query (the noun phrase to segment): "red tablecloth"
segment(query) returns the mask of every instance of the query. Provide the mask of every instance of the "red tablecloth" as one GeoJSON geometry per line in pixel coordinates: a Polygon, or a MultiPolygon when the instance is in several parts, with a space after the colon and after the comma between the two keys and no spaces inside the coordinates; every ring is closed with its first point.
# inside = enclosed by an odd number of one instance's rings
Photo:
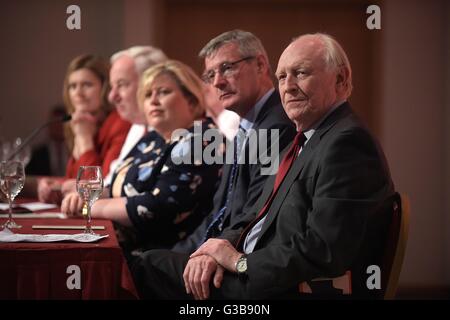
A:
{"type": "MultiPolygon", "coordinates": [[[[94,243],[57,242],[51,243],[0,243],[0,299],[134,299],[138,297],[130,273],[118,242],[111,222],[107,220],[94,220],[93,225],[105,226],[105,230],[95,230],[99,234],[108,234],[109,237],[94,243]],[[76,289],[76,278],[79,274],[81,287],[76,289]]],[[[33,230],[31,225],[84,225],[84,220],[78,219],[17,219],[15,220],[24,227],[12,230],[16,233],[33,234],[71,234],[83,232],[79,230],[33,230]]],[[[0,224],[4,223],[5,219],[0,219],[0,224]]]]}

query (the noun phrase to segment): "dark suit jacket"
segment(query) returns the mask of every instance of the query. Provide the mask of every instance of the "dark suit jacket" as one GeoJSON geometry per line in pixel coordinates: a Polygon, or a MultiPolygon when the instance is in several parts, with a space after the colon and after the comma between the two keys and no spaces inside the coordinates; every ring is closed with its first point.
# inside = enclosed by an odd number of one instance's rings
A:
{"type": "MultiPolygon", "coordinates": [[[[225,219],[223,225],[224,230],[228,225],[235,225],[234,229],[229,231],[228,237],[236,237],[241,233],[246,224],[246,221],[254,219],[254,213],[252,209],[260,195],[263,187],[268,175],[261,175],[262,164],[259,160],[253,164],[248,161],[239,165],[236,174],[231,196],[231,202],[225,213],[225,219]],[[246,216],[247,220],[240,219],[242,216],[246,216]]],[[[274,91],[261,109],[254,123],[253,129],[267,129],[268,134],[267,153],[271,154],[274,142],[279,144],[279,151],[283,150],[292,140],[295,135],[295,128],[287,116],[281,104],[278,91],[274,91]],[[270,129],[279,129],[279,141],[270,141],[270,129]]],[[[215,194],[214,198],[213,209],[196,230],[189,237],[175,245],[172,250],[181,253],[191,253],[196,250],[202,242],[208,226],[211,222],[215,213],[219,211],[225,202],[227,194],[229,176],[231,172],[232,164],[225,164],[223,167],[223,173],[220,184],[215,194]]],[[[250,150],[249,143],[246,143],[244,150],[248,160],[250,150]]]]}
{"type": "MultiPolygon", "coordinates": [[[[380,259],[385,241],[390,220],[391,197],[394,191],[389,172],[384,156],[377,143],[352,112],[349,105],[345,103],[332,112],[319,127],[303,149],[286,176],[270,207],[254,250],[248,257],[248,276],[246,280],[238,279],[237,274],[226,273],[221,288],[213,290],[212,298],[265,298],[298,297],[297,289],[298,283],[320,277],[336,277],[351,269],[353,276],[353,292],[363,296],[368,293],[365,287],[367,277],[366,268],[372,264],[380,264],[380,259]]],[[[255,213],[260,210],[271,193],[275,177],[271,177],[266,184],[259,201],[254,207],[255,213]]]]}

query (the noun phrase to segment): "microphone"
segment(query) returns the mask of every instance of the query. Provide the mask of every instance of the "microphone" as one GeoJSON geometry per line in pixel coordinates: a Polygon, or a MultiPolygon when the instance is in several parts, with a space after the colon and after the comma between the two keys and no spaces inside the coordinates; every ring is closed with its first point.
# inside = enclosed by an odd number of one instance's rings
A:
{"type": "Polygon", "coordinates": [[[9,155],[7,159],[8,161],[12,159],[18,154],[20,153],[25,146],[29,144],[32,139],[43,129],[47,127],[52,124],[61,122],[62,123],[69,121],[73,118],[70,114],[66,114],[62,116],[49,121],[45,123],[39,127],[33,130],[21,144],[9,155]]]}

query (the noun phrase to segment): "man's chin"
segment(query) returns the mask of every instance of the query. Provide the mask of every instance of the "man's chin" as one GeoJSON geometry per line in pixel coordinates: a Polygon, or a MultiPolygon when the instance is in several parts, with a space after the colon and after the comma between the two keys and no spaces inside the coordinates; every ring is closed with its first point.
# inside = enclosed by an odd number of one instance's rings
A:
{"type": "Polygon", "coordinates": [[[302,120],[300,119],[306,115],[301,111],[303,110],[296,109],[292,109],[290,110],[286,110],[285,109],[286,113],[291,121],[295,122],[299,120],[302,120]]]}
{"type": "Polygon", "coordinates": [[[120,117],[124,120],[131,122],[132,118],[131,120],[130,117],[129,113],[124,110],[122,110],[118,108],[117,110],[120,117]]]}

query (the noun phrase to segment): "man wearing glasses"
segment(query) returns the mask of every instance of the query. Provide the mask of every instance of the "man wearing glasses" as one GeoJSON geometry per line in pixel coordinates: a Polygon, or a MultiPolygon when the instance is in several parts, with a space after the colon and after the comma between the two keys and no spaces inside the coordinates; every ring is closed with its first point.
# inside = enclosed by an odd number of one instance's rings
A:
{"type": "MultiPolygon", "coordinates": [[[[206,85],[212,86],[223,108],[236,112],[241,118],[239,126],[239,131],[235,138],[234,149],[226,152],[233,152],[237,163],[231,163],[225,164],[220,185],[214,199],[214,207],[210,214],[190,237],[176,245],[172,250],[184,253],[192,253],[208,238],[221,236],[223,230],[254,205],[268,176],[261,173],[261,158],[255,163],[249,163],[250,154],[255,152],[254,145],[247,144],[247,135],[257,132],[256,138],[268,138],[266,153],[273,156],[290,143],[295,134],[295,130],[282,108],[278,92],[274,88],[271,76],[271,70],[266,52],[259,39],[252,33],[240,30],[234,30],[222,34],[213,39],[200,51],[199,55],[205,62],[205,71],[202,78],[206,85]],[[279,136],[279,141],[270,141],[270,131],[274,129],[278,130],[279,136]],[[258,129],[267,129],[267,135],[262,137],[258,129]]],[[[239,235],[245,225],[241,225],[239,229],[230,231],[239,235]]]]}
{"type": "MultiPolygon", "coordinates": [[[[256,164],[248,160],[256,153],[255,147],[259,144],[259,139],[267,139],[266,155],[277,156],[278,151],[284,149],[292,140],[295,135],[295,129],[282,107],[279,94],[274,88],[271,70],[266,52],[259,39],[252,33],[240,30],[233,30],[222,34],[211,40],[199,53],[199,57],[204,59],[205,71],[202,78],[206,85],[212,86],[224,108],[235,112],[241,117],[240,128],[234,142],[234,162],[224,164],[222,179],[214,198],[213,209],[198,228],[186,239],[174,246],[173,251],[154,250],[139,257],[134,265],[136,286],[141,286],[141,297],[150,299],[154,295],[146,290],[146,276],[154,267],[174,275],[182,273],[190,254],[194,252],[203,242],[210,238],[223,237],[231,238],[237,241],[244,227],[254,219],[252,209],[260,195],[263,186],[269,175],[261,174],[263,165],[258,157],[256,164]],[[271,130],[278,130],[278,141],[271,141],[271,130]],[[252,134],[256,134],[257,144],[249,143],[252,134]],[[262,134],[260,129],[266,129],[266,133],[262,134]],[[226,228],[233,225],[234,229],[226,228]]],[[[174,293],[168,285],[157,294],[161,298],[175,298],[174,293]]],[[[202,256],[194,261],[199,267],[212,257],[202,256]]]]}

